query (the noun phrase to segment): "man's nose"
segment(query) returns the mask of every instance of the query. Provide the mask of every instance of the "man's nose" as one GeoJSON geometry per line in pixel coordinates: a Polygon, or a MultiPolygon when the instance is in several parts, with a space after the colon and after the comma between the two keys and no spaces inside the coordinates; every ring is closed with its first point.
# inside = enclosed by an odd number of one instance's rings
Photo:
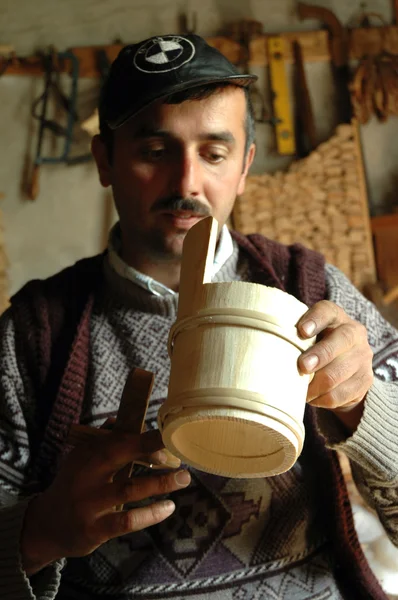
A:
{"type": "Polygon", "coordinates": [[[174,174],[173,180],[175,190],[182,198],[193,198],[201,196],[203,191],[202,170],[199,157],[196,154],[184,153],[179,158],[174,174]]]}

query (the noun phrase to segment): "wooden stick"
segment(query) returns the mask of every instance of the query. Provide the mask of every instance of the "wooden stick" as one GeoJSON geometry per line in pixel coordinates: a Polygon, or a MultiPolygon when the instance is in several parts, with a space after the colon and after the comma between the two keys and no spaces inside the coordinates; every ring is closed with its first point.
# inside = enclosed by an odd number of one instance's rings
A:
{"type": "Polygon", "coordinates": [[[114,426],[114,430],[139,434],[143,432],[146,413],[148,404],[154,381],[154,374],[139,368],[133,368],[129,374],[124,387],[120,404],[114,426]]]}
{"type": "MultiPolygon", "coordinates": [[[[154,378],[153,373],[134,367],[128,376],[124,387],[120,404],[113,430],[140,435],[144,430],[145,419],[147,408],[153,386],[154,378]]],[[[67,441],[70,445],[76,445],[100,437],[105,437],[112,432],[106,429],[98,429],[80,425],[72,425],[67,441]]],[[[134,464],[139,464],[153,468],[178,468],[181,461],[166,451],[168,458],[168,462],[161,465],[150,464],[143,461],[135,461],[125,467],[118,473],[114,476],[114,481],[126,480],[130,478],[133,472],[134,464]]],[[[115,507],[115,510],[123,510],[123,505],[115,507]]]]}
{"type": "MultiPolygon", "coordinates": [[[[115,424],[113,429],[117,431],[139,434],[144,431],[146,413],[153,385],[154,379],[153,373],[135,367],[129,374],[124,388],[115,424]]],[[[127,480],[131,478],[134,467],[134,461],[115,475],[114,481],[127,480]]],[[[116,510],[123,510],[124,505],[116,506],[116,510]]]]}
{"type": "MultiPolygon", "coordinates": [[[[152,373],[138,368],[133,368],[128,376],[124,387],[120,404],[113,430],[136,434],[143,433],[146,411],[153,384],[154,377],[152,373]]],[[[72,445],[100,436],[106,435],[110,430],[105,429],[98,429],[80,425],[73,425],[66,441],[72,445]]]]}

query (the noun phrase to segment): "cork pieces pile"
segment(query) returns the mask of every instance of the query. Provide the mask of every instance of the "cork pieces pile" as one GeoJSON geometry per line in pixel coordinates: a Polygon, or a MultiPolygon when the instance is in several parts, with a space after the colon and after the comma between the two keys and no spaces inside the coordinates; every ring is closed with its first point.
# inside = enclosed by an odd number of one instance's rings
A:
{"type": "Polygon", "coordinates": [[[340,125],[331,139],[321,145],[307,157],[292,164],[287,172],[279,172],[272,174],[253,175],[248,178],[244,195],[238,198],[234,208],[233,219],[234,228],[245,234],[257,232],[285,244],[298,242],[323,254],[328,262],[340,268],[358,288],[362,289],[364,285],[375,281],[375,268],[369,221],[366,191],[364,184],[362,159],[355,123],[340,125]]]}

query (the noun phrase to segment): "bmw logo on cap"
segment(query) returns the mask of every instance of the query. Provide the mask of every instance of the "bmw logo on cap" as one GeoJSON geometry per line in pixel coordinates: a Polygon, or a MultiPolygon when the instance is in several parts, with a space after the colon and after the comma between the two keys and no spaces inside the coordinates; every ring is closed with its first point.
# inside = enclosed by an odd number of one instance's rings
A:
{"type": "Polygon", "coordinates": [[[134,59],[134,64],[137,69],[146,73],[163,73],[177,69],[191,60],[195,54],[195,48],[191,41],[183,37],[174,35],[169,35],[165,36],[152,38],[141,45],[136,52],[134,59]]]}

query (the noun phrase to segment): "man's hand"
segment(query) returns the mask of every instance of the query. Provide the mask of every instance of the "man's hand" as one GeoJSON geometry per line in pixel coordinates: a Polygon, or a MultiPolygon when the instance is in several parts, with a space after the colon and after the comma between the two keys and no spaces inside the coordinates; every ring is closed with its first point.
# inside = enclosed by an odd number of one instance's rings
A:
{"type": "Polygon", "coordinates": [[[170,500],[153,502],[146,506],[125,511],[116,511],[115,507],[130,502],[140,501],[186,487],[191,480],[187,471],[172,472],[165,474],[135,477],[127,481],[113,480],[116,473],[135,460],[142,460],[159,465],[167,461],[167,456],[162,452],[163,444],[158,430],[137,435],[113,433],[79,446],[65,458],[53,483],[47,490],[33,499],[27,509],[21,540],[22,564],[27,574],[31,575],[59,558],[84,556],[92,552],[99,546],[110,539],[157,524],[171,515],[176,506],[170,500]]]}
{"type": "Polygon", "coordinates": [[[307,338],[317,335],[318,339],[316,344],[299,357],[298,366],[302,373],[315,373],[308,389],[307,401],[315,406],[333,410],[338,418],[352,431],[356,429],[363,411],[363,401],[373,381],[372,359],[373,354],[368,342],[366,328],[361,324],[353,320],[345,313],[343,309],[331,302],[325,300],[317,303],[303,315],[296,326],[301,337],[307,338]]]}

